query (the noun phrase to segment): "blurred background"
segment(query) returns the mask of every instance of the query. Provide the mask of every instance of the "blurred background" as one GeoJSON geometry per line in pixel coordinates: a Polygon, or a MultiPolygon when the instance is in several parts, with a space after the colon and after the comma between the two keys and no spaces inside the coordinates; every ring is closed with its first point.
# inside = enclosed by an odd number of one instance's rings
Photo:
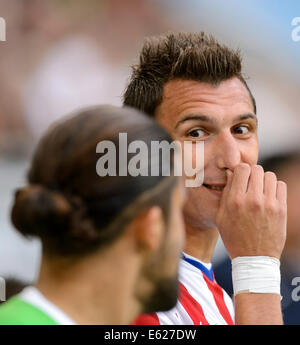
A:
{"type": "MultiPolygon", "coordinates": [[[[213,34],[220,41],[234,48],[240,48],[244,59],[244,72],[249,78],[248,82],[257,101],[259,122],[260,160],[300,148],[300,43],[292,40],[292,19],[300,16],[300,3],[292,0],[90,0],[0,0],[0,16],[6,20],[6,42],[0,42],[0,258],[0,275],[30,282],[35,280],[39,269],[40,245],[37,240],[24,240],[10,225],[10,209],[14,190],[25,182],[30,156],[39,137],[51,122],[78,107],[100,103],[121,104],[122,94],[130,72],[130,65],[135,64],[144,37],[169,31],[203,31],[213,34]]],[[[300,277],[300,218],[295,216],[293,223],[293,254],[296,270],[300,277]]],[[[226,261],[226,253],[220,240],[214,258],[215,267],[226,261]]],[[[300,164],[293,176],[286,173],[285,178],[293,181],[293,190],[298,181],[296,177],[300,172],[300,164]]],[[[300,188],[299,193],[295,193],[293,201],[296,215],[300,204],[300,188]]]]}

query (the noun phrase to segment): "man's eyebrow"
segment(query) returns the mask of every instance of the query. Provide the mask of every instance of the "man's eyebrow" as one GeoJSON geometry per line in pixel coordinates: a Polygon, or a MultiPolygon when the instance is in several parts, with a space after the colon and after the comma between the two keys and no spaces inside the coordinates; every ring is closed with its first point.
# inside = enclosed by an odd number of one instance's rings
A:
{"type": "MultiPolygon", "coordinates": [[[[209,123],[216,123],[216,119],[205,115],[195,114],[191,114],[189,115],[188,115],[183,118],[176,123],[175,128],[175,130],[178,126],[187,121],[194,121],[196,120],[209,123]]],[[[251,113],[247,113],[247,114],[240,115],[234,118],[233,121],[233,122],[246,120],[249,119],[253,119],[257,124],[257,116],[251,113]]]]}
{"type": "Polygon", "coordinates": [[[175,128],[176,128],[183,123],[187,121],[194,121],[196,120],[210,123],[214,123],[217,121],[213,118],[211,118],[205,115],[201,115],[191,114],[186,116],[177,122],[175,128]]]}
{"type": "Polygon", "coordinates": [[[237,116],[234,120],[235,121],[241,121],[249,119],[253,119],[257,124],[258,119],[257,121],[257,116],[251,113],[247,113],[249,114],[245,114],[237,116]]]}

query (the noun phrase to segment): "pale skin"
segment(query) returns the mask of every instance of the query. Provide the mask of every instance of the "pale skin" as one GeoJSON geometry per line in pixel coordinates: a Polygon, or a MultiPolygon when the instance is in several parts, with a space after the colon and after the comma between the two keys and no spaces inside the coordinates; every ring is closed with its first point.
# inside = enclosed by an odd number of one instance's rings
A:
{"type": "Polygon", "coordinates": [[[172,192],[171,211],[171,222],[167,234],[162,210],[158,206],[154,206],[141,211],[125,229],[122,235],[112,244],[92,254],[79,258],[76,263],[67,258],[51,257],[43,254],[40,276],[35,286],[44,296],[63,311],[78,324],[87,325],[124,324],[131,324],[134,320],[143,310],[140,297],[150,295],[154,288],[153,283],[143,275],[143,268],[145,263],[155,257],[160,250],[163,242],[168,244],[165,248],[167,260],[156,268],[162,278],[177,276],[179,258],[184,239],[183,222],[180,211],[185,200],[182,185],[178,184],[172,192]]]}
{"type": "MultiPolygon", "coordinates": [[[[164,86],[163,99],[155,114],[157,121],[177,140],[182,142],[187,140],[204,142],[204,184],[198,188],[187,188],[187,202],[184,209],[186,236],[185,252],[205,262],[210,262],[220,232],[230,257],[260,255],[280,258],[286,235],[286,186],[284,182],[278,181],[275,174],[267,172],[257,165],[258,155],[257,118],[248,91],[238,78],[233,78],[214,86],[207,83],[189,80],[171,80],[164,86]]],[[[235,296],[235,324],[282,324],[280,296],[275,294],[260,294],[242,293],[235,296]]]]}

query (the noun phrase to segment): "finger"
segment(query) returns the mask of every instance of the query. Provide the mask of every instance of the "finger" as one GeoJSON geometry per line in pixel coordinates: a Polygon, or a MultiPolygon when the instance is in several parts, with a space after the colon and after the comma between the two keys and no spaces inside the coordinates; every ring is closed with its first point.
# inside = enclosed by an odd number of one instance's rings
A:
{"type": "Polygon", "coordinates": [[[242,163],[241,162],[234,170],[232,179],[231,188],[232,193],[236,195],[241,194],[245,194],[247,191],[248,183],[250,175],[251,169],[251,168],[248,164],[242,163]]]}
{"type": "Polygon", "coordinates": [[[227,181],[226,179],[226,184],[223,190],[222,195],[220,202],[220,207],[222,208],[226,203],[230,194],[232,182],[233,172],[228,169],[226,171],[227,181]]]}
{"type": "Polygon", "coordinates": [[[231,189],[232,181],[233,174],[231,170],[227,169],[226,172],[227,179],[226,181],[226,185],[223,190],[222,196],[225,197],[227,196],[231,189]]]}
{"type": "Polygon", "coordinates": [[[275,173],[269,171],[264,173],[264,193],[266,198],[276,198],[277,184],[277,178],[275,174],[275,173]]]}
{"type": "Polygon", "coordinates": [[[257,196],[263,194],[264,186],[264,171],[261,165],[255,165],[251,167],[251,172],[249,180],[248,188],[247,192],[250,193],[252,193],[257,196]]]}
{"type": "Polygon", "coordinates": [[[286,204],[287,200],[287,186],[285,182],[281,181],[277,181],[277,185],[276,196],[277,200],[281,203],[286,204]]]}

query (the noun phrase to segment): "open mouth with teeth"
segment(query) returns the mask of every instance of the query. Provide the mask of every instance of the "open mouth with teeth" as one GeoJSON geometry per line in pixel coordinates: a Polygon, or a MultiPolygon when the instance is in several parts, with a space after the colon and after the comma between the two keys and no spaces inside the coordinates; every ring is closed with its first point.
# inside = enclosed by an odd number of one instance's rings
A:
{"type": "Polygon", "coordinates": [[[223,190],[225,187],[225,185],[219,186],[204,184],[202,185],[209,189],[219,191],[223,191],[223,190]]]}

